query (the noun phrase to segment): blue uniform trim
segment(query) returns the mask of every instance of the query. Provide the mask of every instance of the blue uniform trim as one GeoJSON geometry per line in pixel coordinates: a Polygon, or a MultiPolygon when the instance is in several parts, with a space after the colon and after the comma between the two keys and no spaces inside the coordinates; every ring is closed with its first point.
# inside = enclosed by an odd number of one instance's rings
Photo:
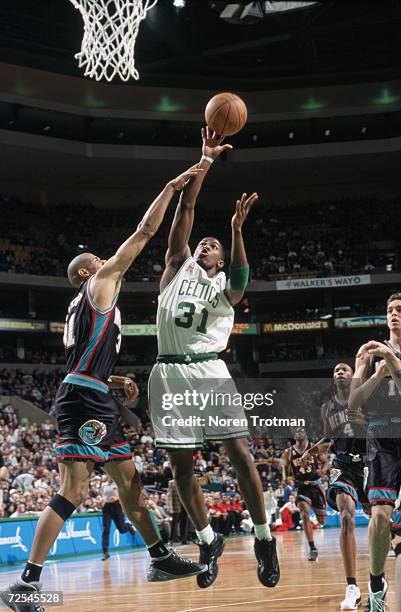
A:
{"type": "Polygon", "coordinates": [[[397,509],[399,510],[394,510],[392,517],[392,522],[391,526],[393,530],[401,530],[401,509],[397,509]]]}
{"type": "Polygon", "coordinates": [[[98,446],[88,445],[76,443],[61,443],[56,444],[56,458],[59,460],[67,460],[65,459],[74,460],[92,460],[96,462],[105,462],[108,458],[108,451],[104,451],[98,446]]]}
{"type": "Polygon", "coordinates": [[[340,480],[337,480],[330,485],[326,495],[327,501],[331,507],[338,511],[336,502],[335,501],[335,490],[341,490],[352,498],[356,506],[358,503],[358,496],[357,492],[353,486],[340,480]]]}
{"type": "Polygon", "coordinates": [[[62,382],[74,384],[85,387],[93,389],[100,391],[104,393],[108,393],[109,389],[108,385],[102,381],[92,377],[78,373],[68,373],[62,382]]]}
{"type": "Polygon", "coordinates": [[[389,488],[373,487],[375,488],[369,488],[369,495],[368,493],[369,501],[373,504],[383,504],[394,505],[398,495],[398,490],[389,488]]]}
{"type": "Polygon", "coordinates": [[[84,371],[100,338],[105,330],[109,321],[109,318],[102,315],[99,315],[96,311],[94,324],[88,344],[75,369],[84,371]]]}
{"type": "Polygon", "coordinates": [[[88,461],[92,460],[96,462],[104,462],[121,459],[122,460],[130,458],[132,456],[132,452],[128,442],[117,443],[106,450],[96,445],[87,445],[83,443],[65,442],[60,442],[56,444],[56,458],[60,461],[67,460],[88,461]]]}

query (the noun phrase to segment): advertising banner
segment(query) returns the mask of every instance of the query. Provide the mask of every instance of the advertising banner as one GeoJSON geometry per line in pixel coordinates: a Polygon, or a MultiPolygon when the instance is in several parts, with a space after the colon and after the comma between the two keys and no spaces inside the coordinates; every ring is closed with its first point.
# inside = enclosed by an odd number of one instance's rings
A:
{"type": "Polygon", "coordinates": [[[267,334],[268,333],[292,332],[315,331],[327,330],[329,327],[328,321],[322,320],[318,320],[314,321],[301,321],[279,322],[268,322],[262,324],[262,332],[267,334]]]}
{"type": "Polygon", "coordinates": [[[259,326],[259,324],[255,323],[238,323],[233,325],[232,334],[249,335],[256,335],[260,333],[259,326]]]}
{"type": "Polygon", "coordinates": [[[386,316],[381,316],[376,315],[376,316],[347,317],[340,318],[336,318],[334,323],[336,328],[359,328],[381,326],[385,326],[387,322],[386,316]]]}
{"type": "Polygon", "coordinates": [[[365,285],[371,283],[371,275],[355,275],[353,276],[343,276],[320,278],[289,279],[285,280],[276,281],[276,290],[310,289],[315,288],[330,288],[365,285]]]}
{"type": "Polygon", "coordinates": [[[47,321],[29,320],[22,319],[0,318],[0,331],[7,331],[30,332],[42,332],[47,331],[47,321]]]}
{"type": "Polygon", "coordinates": [[[123,324],[121,330],[123,336],[157,336],[156,324],[123,324]]]}
{"type": "MultiPolygon", "coordinates": [[[[76,515],[67,520],[55,543],[49,553],[49,558],[56,558],[60,556],[102,552],[102,515],[97,513],[93,515],[76,515]]],[[[28,519],[0,519],[0,564],[12,564],[27,560],[38,518],[28,519]]],[[[137,532],[133,537],[128,533],[120,534],[112,522],[109,546],[110,550],[116,550],[131,547],[140,547],[144,546],[143,540],[137,532]]]]}

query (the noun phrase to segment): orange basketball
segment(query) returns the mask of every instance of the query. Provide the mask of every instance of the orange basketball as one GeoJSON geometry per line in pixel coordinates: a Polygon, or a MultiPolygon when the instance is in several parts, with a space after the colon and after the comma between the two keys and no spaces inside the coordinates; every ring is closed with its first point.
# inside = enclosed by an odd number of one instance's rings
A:
{"type": "Polygon", "coordinates": [[[206,107],[205,112],[205,119],[208,126],[215,132],[220,135],[231,136],[240,131],[244,126],[247,120],[247,108],[243,100],[235,94],[227,92],[217,94],[211,98],[206,107]]]}

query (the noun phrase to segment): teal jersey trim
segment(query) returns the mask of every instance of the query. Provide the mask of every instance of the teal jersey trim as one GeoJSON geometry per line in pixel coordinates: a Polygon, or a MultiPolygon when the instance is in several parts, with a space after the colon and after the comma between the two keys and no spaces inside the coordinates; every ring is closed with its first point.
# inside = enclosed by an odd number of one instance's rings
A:
{"type": "Polygon", "coordinates": [[[104,393],[108,393],[109,389],[108,385],[102,381],[86,375],[78,373],[68,373],[62,382],[74,384],[85,387],[93,389],[100,391],[104,393]]]}

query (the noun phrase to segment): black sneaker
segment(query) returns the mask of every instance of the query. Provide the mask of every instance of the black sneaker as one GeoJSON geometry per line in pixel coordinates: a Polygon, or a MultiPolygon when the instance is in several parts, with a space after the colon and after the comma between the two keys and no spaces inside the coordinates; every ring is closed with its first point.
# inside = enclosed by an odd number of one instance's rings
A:
{"type": "Polygon", "coordinates": [[[224,537],[216,532],[214,538],[210,545],[203,543],[199,543],[200,553],[199,562],[207,566],[207,570],[198,576],[197,583],[200,588],[207,588],[213,584],[217,577],[218,573],[218,569],[217,560],[223,552],[225,544],[224,537]]]}
{"type": "Polygon", "coordinates": [[[147,580],[150,582],[166,581],[180,579],[198,575],[207,571],[207,567],[208,566],[193,562],[188,559],[180,557],[174,550],[171,550],[168,555],[158,558],[152,558],[147,575],[147,580]]]}
{"type": "Polygon", "coordinates": [[[310,561],[316,561],[318,557],[318,552],[317,548],[311,548],[309,552],[308,559],[310,561]]]}
{"type": "Polygon", "coordinates": [[[38,582],[25,583],[20,577],[16,582],[3,589],[0,593],[0,599],[7,607],[15,612],[45,612],[45,608],[39,603],[23,603],[18,604],[13,601],[13,595],[20,594],[26,594],[31,595],[40,593],[41,588],[41,584],[38,582]]]}
{"type": "Polygon", "coordinates": [[[102,557],[102,561],[108,560],[110,558],[110,554],[108,552],[104,552],[102,557]]]}
{"type": "Polygon", "coordinates": [[[266,587],[274,587],[279,582],[280,576],[280,569],[276,547],[276,540],[273,536],[271,540],[264,539],[262,540],[255,539],[254,548],[256,558],[258,562],[258,566],[257,573],[259,581],[266,587]]]}

